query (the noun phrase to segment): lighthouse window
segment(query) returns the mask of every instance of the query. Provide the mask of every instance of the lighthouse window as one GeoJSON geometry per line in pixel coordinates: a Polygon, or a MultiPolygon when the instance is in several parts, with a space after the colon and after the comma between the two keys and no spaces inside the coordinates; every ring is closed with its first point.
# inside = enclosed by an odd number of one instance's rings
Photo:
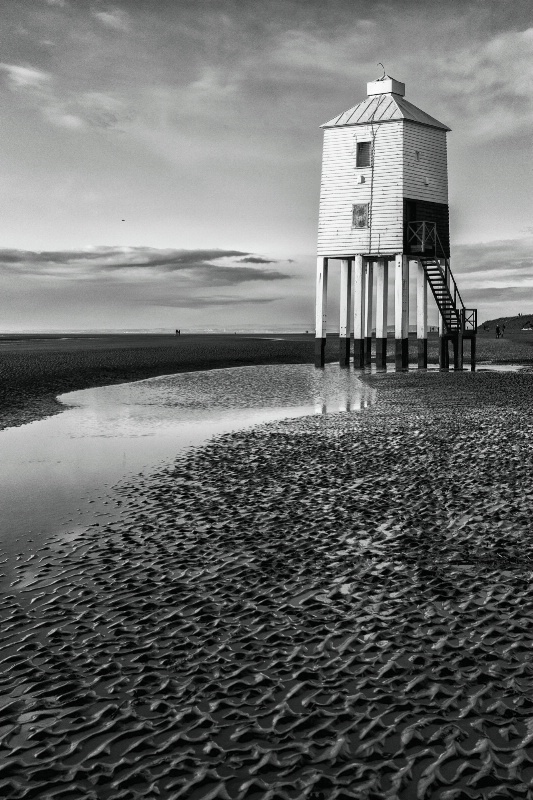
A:
{"type": "Polygon", "coordinates": [[[357,143],[357,147],[356,164],[357,167],[369,167],[371,164],[371,141],[363,141],[357,143]]]}
{"type": "Polygon", "coordinates": [[[352,227],[357,228],[364,228],[368,227],[368,204],[354,204],[352,214],[352,227]]]}

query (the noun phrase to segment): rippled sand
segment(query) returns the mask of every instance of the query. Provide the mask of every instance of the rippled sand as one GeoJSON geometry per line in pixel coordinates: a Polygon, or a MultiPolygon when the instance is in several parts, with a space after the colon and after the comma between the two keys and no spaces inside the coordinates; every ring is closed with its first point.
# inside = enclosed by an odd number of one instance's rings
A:
{"type": "Polygon", "coordinates": [[[19,581],[2,598],[3,636],[0,723],[0,793],[7,798],[224,798],[228,800],[285,798],[438,799],[533,797],[532,539],[533,457],[532,374],[379,374],[368,379],[378,390],[378,403],[363,413],[312,417],[271,424],[224,437],[186,455],[156,477],[121,487],[123,513],[118,523],[98,525],[67,542],[56,541],[19,567],[19,581]]]}

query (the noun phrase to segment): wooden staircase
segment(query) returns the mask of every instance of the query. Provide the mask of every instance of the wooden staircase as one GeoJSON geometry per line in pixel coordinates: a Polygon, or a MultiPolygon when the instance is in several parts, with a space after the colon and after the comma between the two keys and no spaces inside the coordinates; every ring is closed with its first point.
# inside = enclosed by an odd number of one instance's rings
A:
{"type": "Polygon", "coordinates": [[[462,312],[464,305],[452,275],[454,295],[450,289],[450,278],[451,272],[447,258],[442,259],[443,266],[440,259],[433,256],[423,256],[418,259],[423,266],[431,290],[444,323],[446,334],[456,334],[462,330],[462,312]]]}
{"type": "Polygon", "coordinates": [[[431,290],[444,323],[444,334],[451,337],[460,335],[464,338],[471,338],[477,334],[477,309],[465,307],[450,266],[448,258],[425,255],[420,255],[419,260],[423,267],[431,290]]]}
{"type": "MultiPolygon", "coordinates": [[[[450,264],[436,230],[436,223],[424,220],[407,223],[406,236],[408,254],[416,256],[424,271],[443,323],[440,338],[439,361],[441,368],[449,368],[448,341],[453,342],[454,358],[454,369],[463,369],[463,342],[465,338],[470,340],[470,351],[471,369],[475,370],[475,358],[477,323],[477,309],[466,308],[464,304],[451,269],[450,264]]],[[[422,353],[423,361],[426,362],[426,356],[422,353]]]]}
{"type": "Polygon", "coordinates": [[[444,323],[444,335],[452,337],[462,336],[469,338],[475,336],[477,329],[477,309],[469,309],[465,307],[450,266],[449,260],[444,254],[444,249],[438,235],[435,222],[425,221],[415,221],[407,224],[407,236],[408,252],[416,256],[423,267],[431,290],[444,323]]]}

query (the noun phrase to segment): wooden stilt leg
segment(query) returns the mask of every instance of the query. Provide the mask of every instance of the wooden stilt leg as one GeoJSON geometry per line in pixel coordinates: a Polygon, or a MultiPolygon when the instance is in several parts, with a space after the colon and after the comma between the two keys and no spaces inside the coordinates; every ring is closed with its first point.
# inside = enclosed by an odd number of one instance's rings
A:
{"type": "Polygon", "coordinates": [[[315,367],[323,367],[325,363],[326,331],[327,300],[328,260],[329,259],[320,256],[317,260],[316,308],[315,347],[315,367]]]}
{"type": "Polygon", "coordinates": [[[428,361],[428,342],[427,338],[418,339],[418,367],[421,369],[426,369],[428,361]]]}
{"type": "Polygon", "coordinates": [[[396,351],[395,355],[396,369],[408,368],[408,330],[409,308],[409,274],[408,259],[402,254],[395,255],[395,343],[396,351]]]}
{"type": "Polygon", "coordinates": [[[427,368],[427,277],[422,262],[418,260],[417,271],[417,331],[418,353],[418,367],[422,369],[427,368]]]}
{"type": "Polygon", "coordinates": [[[371,360],[372,327],[373,317],[373,263],[367,259],[365,270],[366,279],[365,280],[365,364],[370,366],[371,360]]]}
{"type": "Polygon", "coordinates": [[[351,280],[352,262],[348,259],[341,259],[340,286],[340,312],[339,363],[341,367],[349,367],[350,349],[351,317],[351,280]]]}
{"type": "Polygon", "coordinates": [[[463,339],[462,332],[460,331],[454,336],[454,371],[462,371],[463,367],[463,339]]]}
{"type": "Polygon", "coordinates": [[[470,357],[470,367],[471,371],[476,371],[476,337],[474,334],[470,340],[470,346],[471,350],[470,357]]]}
{"type": "Polygon", "coordinates": [[[386,259],[381,258],[377,261],[376,268],[376,366],[379,368],[386,368],[387,350],[387,331],[388,315],[388,263],[386,259]]]}
{"type": "Polygon", "coordinates": [[[354,259],[353,281],[354,287],[354,368],[363,368],[365,363],[365,329],[364,325],[365,313],[365,270],[362,256],[357,255],[354,259]]]}
{"type": "Polygon", "coordinates": [[[448,342],[444,322],[442,315],[439,314],[439,365],[440,369],[447,369],[449,365],[448,356],[448,342]]]}

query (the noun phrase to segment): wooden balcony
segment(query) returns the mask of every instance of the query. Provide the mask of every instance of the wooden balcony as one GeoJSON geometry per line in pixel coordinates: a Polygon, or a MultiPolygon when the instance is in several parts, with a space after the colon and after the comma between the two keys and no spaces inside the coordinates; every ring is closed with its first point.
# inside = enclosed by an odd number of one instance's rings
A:
{"type": "Polygon", "coordinates": [[[433,256],[442,255],[437,253],[438,245],[438,241],[436,223],[427,221],[412,221],[407,224],[407,232],[406,236],[407,248],[407,254],[433,256]]]}

